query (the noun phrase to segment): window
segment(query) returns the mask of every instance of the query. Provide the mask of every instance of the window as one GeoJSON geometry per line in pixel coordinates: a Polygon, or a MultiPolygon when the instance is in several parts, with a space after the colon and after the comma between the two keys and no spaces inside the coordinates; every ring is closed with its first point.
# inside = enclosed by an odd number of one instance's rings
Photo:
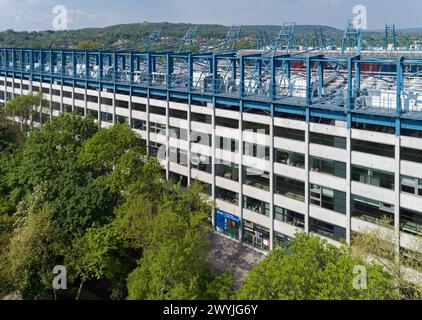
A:
{"type": "Polygon", "coordinates": [[[216,148],[219,149],[220,149],[233,152],[238,152],[239,146],[238,140],[230,138],[223,137],[217,136],[216,139],[216,148]]]}
{"type": "Polygon", "coordinates": [[[116,119],[117,123],[127,123],[128,125],[129,121],[129,119],[130,118],[126,117],[120,115],[116,115],[116,119]]]}
{"type": "Polygon", "coordinates": [[[191,134],[191,142],[194,143],[200,144],[202,145],[211,147],[212,145],[212,138],[211,134],[208,134],[200,132],[192,131],[191,134]]]}
{"type": "Polygon", "coordinates": [[[392,190],[394,190],[394,174],[392,173],[357,166],[353,165],[352,168],[352,180],[362,183],[392,190]]]}
{"type": "Polygon", "coordinates": [[[323,173],[335,176],[341,178],[346,178],[346,164],[342,162],[326,159],[311,156],[310,161],[311,171],[323,173]]]}
{"type": "Polygon", "coordinates": [[[141,104],[133,102],[132,105],[132,109],[138,111],[146,112],[146,106],[145,104],[141,104]]]}
{"type": "Polygon", "coordinates": [[[407,233],[419,236],[422,236],[422,213],[402,208],[400,208],[400,230],[407,233]]]}
{"type": "Polygon", "coordinates": [[[227,118],[219,117],[215,117],[215,125],[218,126],[227,127],[235,129],[238,129],[239,125],[239,121],[237,120],[227,118]]]}
{"type": "Polygon", "coordinates": [[[52,95],[60,97],[61,93],[60,95],[60,90],[57,90],[53,89],[52,91],[52,95]]]}
{"type": "Polygon", "coordinates": [[[227,190],[223,188],[217,187],[215,187],[215,193],[216,199],[217,199],[234,204],[235,205],[239,205],[239,194],[235,192],[227,190]]]}
{"type": "Polygon", "coordinates": [[[186,120],[187,120],[187,113],[188,112],[175,109],[169,109],[169,116],[175,118],[186,120]]]}
{"type": "Polygon", "coordinates": [[[191,121],[193,121],[208,124],[212,124],[212,117],[209,115],[198,113],[196,113],[192,112],[191,115],[191,121]]]}
{"type": "Polygon", "coordinates": [[[175,173],[170,171],[169,174],[169,180],[173,181],[175,183],[181,183],[179,184],[183,187],[187,187],[188,183],[188,180],[186,176],[175,173]]]}
{"type": "Polygon", "coordinates": [[[193,152],[192,154],[191,152],[191,167],[194,169],[201,171],[206,172],[210,174],[212,173],[212,158],[208,156],[204,155],[201,155],[193,152]]]}
{"type": "Polygon", "coordinates": [[[270,131],[269,126],[267,125],[253,122],[243,121],[243,131],[252,131],[252,132],[264,134],[269,135],[270,131]]]}
{"type": "Polygon", "coordinates": [[[250,167],[243,166],[243,180],[245,184],[251,186],[268,191],[269,191],[269,172],[264,171],[250,167]]]}
{"type": "Polygon", "coordinates": [[[305,141],[305,132],[302,130],[293,129],[289,128],[281,127],[274,127],[274,136],[283,138],[295,140],[300,141],[305,141]]]}
{"type": "Polygon", "coordinates": [[[153,106],[151,105],[149,110],[150,110],[151,113],[160,115],[165,116],[166,116],[166,109],[161,107],[153,106]]]}
{"type": "Polygon", "coordinates": [[[48,94],[50,93],[50,89],[48,88],[42,87],[42,91],[43,93],[48,94]]]}
{"type": "Polygon", "coordinates": [[[286,235],[282,234],[283,233],[274,232],[274,247],[279,248],[283,248],[288,249],[289,243],[289,242],[291,238],[286,235]]]}
{"type": "Polygon", "coordinates": [[[422,196],[422,179],[415,178],[403,176],[401,178],[401,190],[402,192],[412,194],[418,196],[422,196]]]}
{"type": "Polygon", "coordinates": [[[216,159],[215,170],[216,177],[217,176],[222,177],[231,180],[235,181],[239,181],[239,167],[237,164],[218,159],[216,159]]]}
{"type": "Polygon", "coordinates": [[[359,196],[353,195],[352,194],[351,209],[352,218],[353,217],[367,221],[376,224],[380,224],[381,220],[388,219],[391,226],[395,225],[394,224],[394,205],[387,204],[382,202],[359,196]]]}
{"type": "Polygon", "coordinates": [[[85,98],[84,94],[76,93],[75,92],[74,97],[77,101],[78,100],[83,100],[81,101],[85,100],[85,98]]]}
{"type": "Polygon", "coordinates": [[[312,132],[310,134],[310,143],[323,145],[342,149],[346,149],[346,139],[345,137],[341,137],[324,134],[312,132]]]}
{"type": "Polygon", "coordinates": [[[150,122],[150,131],[154,133],[165,135],[166,133],[166,125],[164,124],[156,123],[154,122],[150,122]]]}
{"type": "Polygon", "coordinates": [[[87,115],[91,115],[94,119],[97,119],[98,117],[98,112],[97,110],[93,110],[87,109],[87,115]]]}
{"type": "Polygon", "coordinates": [[[63,96],[63,97],[68,98],[72,98],[72,92],[64,91],[62,92],[63,96]]]}
{"type": "Polygon", "coordinates": [[[170,125],[169,132],[169,136],[172,137],[182,140],[187,140],[187,130],[182,128],[171,126],[170,125]]]}
{"type": "Polygon", "coordinates": [[[85,114],[85,109],[80,107],[76,107],[75,110],[76,113],[82,116],[86,115],[85,114]]]}
{"type": "Polygon", "coordinates": [[[72,112],[72,105],[64,104],[63,103],[63,108],[64,112],[72,112]]]}
{"type": "Polygon", "coordinates": [[[60,111],[60,103],[56,102],[52,102],[52,109],[55,110],[60,111]]]}
{"type": "Polygon", "coordinates": [[[270,236],[269,229],[265,227],[259,225],[243,219],[243,241],[257,248],[266,250],[270,250],[270,236]]]}
{"type": "Polygon", "coordinates": [[[243,142],[243,154],[247,156],[268,160],[270,159],[270,148],[267,146],[260,145],[252,143],[247,142],[243,142]]]}
{"type": "Polygon", "coordinates": [[[422,150],[413,149],[409,148],[402,147],[401,150],[401,160],[404,160],[418,163],[422,163],[422,150]]]}
{"type": "Polygon", "coordinates": [[[135,129],[145,131],[147,130],[147,126],[146,121],[133,118],[132,119],[132,128],[135,129]]]}
{"type": "Polygon", "coordinates": [[[185,150],[183,150],[178,148],[170,147],[169,150],[170,162],[179,164],[180,165],[187,167],[188,163],[188,152],[185,150]]]}
{"type": "Polygon", "coordinates": [[[285,150],[275,149],[275,157],[274,161],[280,163],[290,166],[301,168],[305,168],[305,158],[304,154],[297,153],[290,151],[285,150]]]}
{"type": "Polygon", "coordinates": [[[113,122],[113,115],[109,113],[103,112],[101,112],[100,117],[101,117],[101,121],[111,123],[113,122]]]}
{"type": "Polygon", "coordinates": [[[352,140],[352,151],[356,151],[366,153],[382,156],[392,158],[396,157],[395,156],[395,147],[392,145],[383,144],[353,139],[352,140]]]}
{"type": "Polygon", "coordinates": [[[283,196],[303,202],[304,202],[305,198],[305,186],[304,182],[297,180],[281,176],[279,176],[275,175],[275,192],[283,196]]]}
{"type": "Polygon", "coordinates": [[[128,109],[129,107],[129,103],[127,101],[117,100],[115,102],[115,106],[119,108],[128,109]]]}
{"type": "Polygon", "coordinates": [[[98,103],[98,98],[97,96],[87,95],[87,102],[98,103]]]}
{"type": "Polygon", "coordinates": [[[311,183],[310,190],[310,200],[311,204],[317,206],[330,210],[343,214],[347,213],[346,212],[346,193],[317,185],[311,183]]]}
{"type": "Polygon", "coordinates": [[[247,209],[256,213],[267,216],[268,218],[270,215],[270,207],[269,203],[249,197],[245,196],[243,198],[243,208],[247,209]]]}
{"type": "Polygon", "coordinates": [[[309,231],[325,237],[338,241],[344,241],[346,238],[346,229],[342,228],[323,221],[312,218],[309,218],[309,231]]]}
{"type": "Polygon", "coordinates": [[[106,98],[102,97],[101,100],[101,104],[106,105],[112,106],[113,104],[113,100],[109,98],[106,98]]]}
{"type": "Polygon", "coordinates": [[[286,223],[293,226],[304,229],[304,215],[293,211],[289,210],[276,206],[274,206],[274,219],[281,222],[286,223]]]}
{"type": "Polygon", "coordinates": [[[158,154],[158,152],[163,145],[159,143],[151,141],[150,140],[150,144],[148,150],[149,150],[149,154],[152,156],[154,156],[158,154]]]}

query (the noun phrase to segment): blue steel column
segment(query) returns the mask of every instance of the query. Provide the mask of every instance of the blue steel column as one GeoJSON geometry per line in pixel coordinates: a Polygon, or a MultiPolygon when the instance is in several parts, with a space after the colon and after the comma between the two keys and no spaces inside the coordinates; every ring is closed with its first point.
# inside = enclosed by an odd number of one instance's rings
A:
{"type": "Polygon", "coordinates": [[[311,61],[310,57],[307,57],[306,60],[306,122],[309,122],[310,120],[310,115],[311,95],[311,61]]]}
{"type": "Polygon", "coordinates": [[[129,75],[129,79],[131,86],[134,82],[134,60],[133,53],[130,53],[130,62],[129,75]]]}
{"type": "Polygon", "coordinates": [[[275,100],[276,96],[276,64],[275,66],[276,61],[274,55],[271,59],[271,70],[270,89],[270,97],[272,101],[275,100]]]}
{"type": "Polygon", "coordinates": [[[16,62],[16,58],[15,49],[12,49],[12,68],[13,72],[15,70],[16,62]]]}
{"type": "Polygon", "coordinates": [[[151,54],[152,53],[147,53],[147,86],[150,87],[152,78],[153,66],[153,60],[151,54]]]}
{"type": "Polygon", "coordinates": [[[193,64],[194,60],[193,59],[192,54],[189,54],[188,61],[189,65],[188,66],[188,88],[189,92],[192,92],[193,86],[193,64]]]}
{"type": "Polygon", "coordinates": [[[244,97],[245,89],[245,73],[244,69],[245,65],[244,64],[244,59],[242,55],[240,58],[240,90],[239,95],[240,93],[240,98],[242,98],[244,97]]]}
{"type": "Polygon", "coordinates": [[[359,61],[357,60],[360,60],[360,56],[357,56],[355,59],[355,65],[354,63],[355,69],[355,89],[358,93],[360,91],[361,85],[361,65],[359,61]]]}
{"type": "Polygon", "coordinates": [[[73,78],[76,78],[77,76],[77,65],[76,52],[74,51],[72,51],[72,63],[73,67],[72,65],[73,71],[73,78]]]}
{"type": "Polygon", "coordinates": [[[62,88],[63,86],[63,77],[65,76],[66,60],[65,56],[64,51],[61,51],[61,68],[60,73],[62,80],[61,78],[62,84],[62,88]]]}
{"type": "Polygon", "coordinates": [[[42,74],[44,70],[44,53],[42,49],[40,51],[40,68],[39,72],[40,76],[40,81],[42,81],[42,74]]]}
{"type": "Polygon", "coordinates": [[[7,75],[7,71],[9,68],[9,60],[8,49],[5,49],[5,63],[6,77],[7,75]]]}
{"type": "Polygon", "coordinates": [[[217,58],[215,54],[213,54],[212,61],[212,72],[213,76],[212,81],[212,90],[213,94],[216,94],[217,88],[217,80],[218,70],[217,65],[218,67],[218,62],[217,58]]]}
{"type": "Polygon", "coordinates": [[[170,89],[172,85],[172,81],[173,65],[173,57],[169,54],[166,55],[167,61],[167,77],[166,81],[167,89],[170,89]]]}
{"type": "Polygon", "coordinates": [[[323,94],[324,80],[324,63],[323,61],[319,61],[318,66],[318,81],[319,79],[318,88],[318,93],[320,100],[323,94]]]}
{"type": "Polygon", "coordinates": [[[99,65],[98,72],[98,79],[101,83],[103,76],[103,58],[104,58],[103,54],[99,53],[99,62],[98,67],[99,65]]]}
{"type": "Polygon", "coordinates": [[[53,73],[53,66],[57,65],[56,64],[55,57],[52,50],[50,50],[50,66],[49,70],[51,72],[49,72],[51,76],[53,73]]]}
{"type": "Polygon", "coordinates": [[[234,57],[232,60],[232,80],[236,80],[237,76],[237,61],[234,57]]]}
{"type": "Polygon", "coordinates": [[[395,118],[396,125],[395,132],[397,136],[400,136],[401,127],[401,123],[400,118],[402,110],[402,92],[404,88],[404,67],[403,65],[404,61],[404,57],[400,57],[397,61],[397,65],[396,86],[396,120],[395,118]]]}
{"type": "Polygon", "coordinates": [[[352,75],[353,77],[352,70],[352,58],[348,58],[347,63],[347,99],[346,103],[347,117],[347,125],[348,129],[350,129],[352,125],[352,121],[351,114],[352,106],[353,86],[353,80],[352,75]]]}
{"type": "Polygon", "coordinates": [[[257,88],[261,89],[262,85],[262,61],[263,60],[259,59],[257,61],[257,80],[258,84],[257,88]]]}
{"type": "Polygon", "coordinates": [[[113,80],[114,84],[116,83],[118,78],[117,79],[118,71],[118,58],[116,52],[113,52],[113,80]]]}

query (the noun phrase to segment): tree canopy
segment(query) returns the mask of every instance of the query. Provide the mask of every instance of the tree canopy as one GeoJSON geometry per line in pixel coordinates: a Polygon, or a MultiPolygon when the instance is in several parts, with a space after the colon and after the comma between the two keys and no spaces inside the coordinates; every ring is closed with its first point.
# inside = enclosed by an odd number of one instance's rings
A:
{"type": "Polygon", "coordinates": [[[266,300],[333,300],[368,299],[373,300],[395,299],[399,297],[391,277],[378,265],[369,264],[352,256],[348,248],[338,248],[315,236],[309,236],[302,234],[297,234],[295,238],[289,242],[288,249],[280,248],[273,251],[249,273],[236,296],[239,299],[266,300]],[[357,289],[352,285],[357,275],[354,271],[356,266],[363,266],[367,273],[367,289],[357,289]]]}

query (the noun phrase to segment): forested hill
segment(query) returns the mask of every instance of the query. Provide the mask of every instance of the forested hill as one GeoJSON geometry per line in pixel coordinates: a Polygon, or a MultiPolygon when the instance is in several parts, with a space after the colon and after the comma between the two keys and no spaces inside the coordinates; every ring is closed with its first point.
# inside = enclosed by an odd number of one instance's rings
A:
{"type": "MultiPolygon", "coordinates": [[[[142,22],[144,23],[124,24],[100,28],[93,28],[63,31],[18,32],[11,30],[0,32],[0,47],[50,48],[91,49],[125,49],[142,50],[145,43],[153,30],[162,29],[162,39],[155,49],[168,50],[176,48],[178,43],[191,25],[184,23],[170,23],[166,22],[158,23],[142,22]]],[[[323,38],[326,44],[333,38],[337,43],[342,39],[343,31],[329,26],[308,25],[297,25],[295,31],[295,44],[302,45],[306,43],[311,46],[316,43],[321,43],[323,38]]],[[[274,40],[280,30],[281,26],[273,25],[243,25],[238,43],[239,47],[255,46],[259,41],[274,40]]],[[[223,40],[230,26],[204,24],[199,27],[194,43],[194,49],[215,44],[223,40]]],[[[422,30],[415,29],[397,30],[398,46],[408,46],[421,40],[422,30]]],[[[379,46],[383,44],[384,32],[380,31],[368,31],[364,33],[364,44],[370,46],[379,46]]]]}
{"type": "MultiPolygon", "coordinates": [[[[173,42],[181,39],[191,24],[179,23],[152,23],[145,22],[141,23],[116,25],[102,28],[94,28],[62,31],[18,32],[11,30],[0,32],[0,46],[5,47],[48,48],[76,48],[79,46],[83,47],[108,48],[112,47],[119,48],[129,47],[141,43],[147,39],[149,34],[154,30],[158,28],[162,28],[163,42],[173,42]]],[[[196,38],[196,41],[206,44],[224,38],[230,26],[204,24],[199,26],[196,38]]],[[[255,42],[259,37],[260,32],[264,31],[269,39],[274,38],[280,30],[281,26],[269,25],[251,26],[242,26],[241,38],[240,42],[255,42]]],[[[313,35],[316,28],[319,30],[322,28],[323,32],[328,35],[339,33],[342,31],[325,26],[300,25],[296,27],[296,35],[302,36],[304,34],[313,35]]]]}

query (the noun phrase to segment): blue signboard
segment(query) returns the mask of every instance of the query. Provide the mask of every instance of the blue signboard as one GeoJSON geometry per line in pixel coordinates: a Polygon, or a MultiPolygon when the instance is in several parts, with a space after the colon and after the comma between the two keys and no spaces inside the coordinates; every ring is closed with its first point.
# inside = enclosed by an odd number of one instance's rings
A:
{"type": "Polygon", "coordinates": [[[231,237],[237,239],[239,238],[240,220],[240,218],[238,217],[218,209],[216,211],[215,227],[217,231],[221,233],[231,237]]]}

